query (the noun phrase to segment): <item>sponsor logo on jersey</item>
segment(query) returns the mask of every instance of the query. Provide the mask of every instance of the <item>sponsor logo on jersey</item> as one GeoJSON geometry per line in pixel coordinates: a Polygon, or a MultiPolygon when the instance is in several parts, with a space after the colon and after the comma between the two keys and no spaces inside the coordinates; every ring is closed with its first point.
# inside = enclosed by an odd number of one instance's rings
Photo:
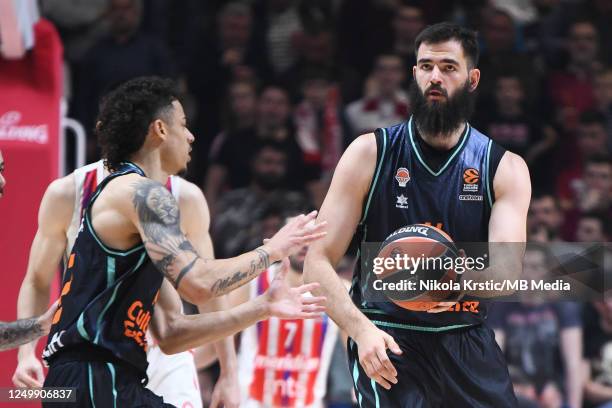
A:
{"type": "Polygon", "coordinates": [[[460,201],[483,201],[483,196],[481,195],[471,195],[467,194],[469,195],[460,195],[458,196],[460,201]]]}
{"type": "Polygon", "coordinates": [[[64,346],[61,340],[62,335],[66,332],[63,330],[59,332],[54,334],[46,347],[43,352],[42,355],[43,358],[48,358],[60,349],[64,347],[64,346]]]}
{"type": "Polygon", "coordinates": [[[137,300],[132,303],[127,312],[127,318],[124,322],[124,334],[125,336],[133,339],[138,345],[146,350],[147,346],[145,335],[151,319],[151,313],[149,310],[145,310],[143,303],[139,300],[137,300]]]}
{"type": "Polygon", "coordinates": [[[403,195],[397,196],[396,207],[396,208],[405,209],[409,208],[408,203],[408,198],[406,197],[402,194],[403,195]]]}
{"type": "Polygon", "coordinates": [[[410,179],[409,171],[406,168],[402,167],[397,169],[396,173],[395,178],[398,182],[400,187],[406,187],[407,184],[410,179]]]}

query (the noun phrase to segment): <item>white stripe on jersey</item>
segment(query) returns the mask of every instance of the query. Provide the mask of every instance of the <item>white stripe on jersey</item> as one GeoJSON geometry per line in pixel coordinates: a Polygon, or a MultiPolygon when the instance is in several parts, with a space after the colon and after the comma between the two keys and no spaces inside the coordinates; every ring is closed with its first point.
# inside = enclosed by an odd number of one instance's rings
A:
{"type": "MultiPolygon", "coordinates": [[[[301,354],[305,356],[310,356],[311,352],[315,320],[311,319],[303,320],[303,329],[301,349],[301,354]]],[[[295,407],[301,407],[305,406],[305,403],[308,392],[307,387],[307,382],[310,375],[310,371],[302,371],[298,376],[296,389],[297,391],[295,407]]]]}

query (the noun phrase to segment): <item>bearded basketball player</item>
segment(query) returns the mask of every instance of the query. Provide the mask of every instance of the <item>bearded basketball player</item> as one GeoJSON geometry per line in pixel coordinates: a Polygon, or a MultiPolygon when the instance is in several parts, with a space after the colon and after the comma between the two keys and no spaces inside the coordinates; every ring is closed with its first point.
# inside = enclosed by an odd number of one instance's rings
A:
{"type": "MultiPolygon", "coordinates": [[[[364,297],[365,281],[358,261],[350,297],[342,288],[342,284],[333,269],[344,254],[355,233],[360,242],[383,242],[390,233],[408,224],[429,223],[442,229],[457,242],[524,243],[526,238],[526,218],[531,193],[528,169],[522,158],[503,149],[468,123],[480,74],[478,67],[478,44],[475,32],[450,23],[440,23],[424,29],[416,39],[417,62],[413,69],[412,101],[413,113],[408,121],[361,136],[350,145],[337,166],[330,189],[321,208],[318,221],[329,221],[328,235],[322,240],[311,245],[305,261],[305,282],[320,282],[320,287],[314,293],[328,297],[328,313],[349,336],[349,360],[357,397],[361,407],[515,407],[516,402],[505,361],[492,332],[485,324],[486,307],[482,301],[478,307],[466,308],[447,301],[426,312],[414,312],[401,308],[390,302],[371,303],[364,297]],[[465,171],[480,175],[476,188],[465,200],[464,179],[465,171]]],[[[499,270],[492,244],[487,244],[491,253],[490,266],[480,276],[495,276],[499,270]]],[[[513,256],[509,273],[513,276],[519,274],[523,243],[513,256]]],[[[486,297],[506,294],[484,292],[465,294],[486,297]]]]}

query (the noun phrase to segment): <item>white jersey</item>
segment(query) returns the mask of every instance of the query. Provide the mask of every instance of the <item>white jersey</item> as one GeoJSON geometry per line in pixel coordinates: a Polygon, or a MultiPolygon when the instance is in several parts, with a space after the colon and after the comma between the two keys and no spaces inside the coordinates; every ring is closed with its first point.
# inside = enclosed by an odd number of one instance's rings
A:
{"type": "MultiPolygon", "coordinates": [[[[165,402],[172,404],[179,408],[201,408],[202,404],[194,358],[192,352],[184,352],[171,355],[165,355],[153,341],[147,352],[147,359],[149,363],[147,370],[149,380],[147,387],[156,394],[162,396],[165,402]]],[[[65,255],[67,260],[77,237],[84,211],[97,187],[108,174],[101,160],[76,169],[73,173],[75,186],[74,209],[70,225],[67,231],[67,245],[65,255]]],[[[181,177],[169,176],[166,185],[178,203],[182,181],[181,177]]]]}
{"type": "MultiPolygon", "coordinates": [[[[332,354],[338,333],[338,328],[326,314],[322,318],[305,320],[270,318],[246,329],[242,332],[239,357],[239,379],[242,399],[241,408],[291,408],[295,407],[322,408],[326,389],[327,376],[332,354]]],[[[277,269],[273,266],[250,283],[250,296],[251,300],[266,291],[277,269]]]]}

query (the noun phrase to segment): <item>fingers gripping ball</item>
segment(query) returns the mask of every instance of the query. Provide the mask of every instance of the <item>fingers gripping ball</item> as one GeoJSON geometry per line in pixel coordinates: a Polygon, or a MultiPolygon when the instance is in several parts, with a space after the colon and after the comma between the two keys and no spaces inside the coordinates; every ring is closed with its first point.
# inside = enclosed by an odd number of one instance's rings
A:
{"type": "Polygon", "coordinates": [[[440,229],[433,226],[422,224],[413,224],[401,228],[390,234],[382,244],[377,256],[381,260],[382,268],[378,270],[378,279],[382,280],[385,288],[384,293],[392,302],[403,308],[414,311],[425,311],[431,309],[450,295],[452,291],[432,289],[435,282],[447,285],[458,278],[453,266],[454,259],[458,257],[458,251],[450,236],[440,229]],[[401,283],[413,282],[409,288],[401,283]],[[387,262],[390,258],[395,260],[387,262]]]}

